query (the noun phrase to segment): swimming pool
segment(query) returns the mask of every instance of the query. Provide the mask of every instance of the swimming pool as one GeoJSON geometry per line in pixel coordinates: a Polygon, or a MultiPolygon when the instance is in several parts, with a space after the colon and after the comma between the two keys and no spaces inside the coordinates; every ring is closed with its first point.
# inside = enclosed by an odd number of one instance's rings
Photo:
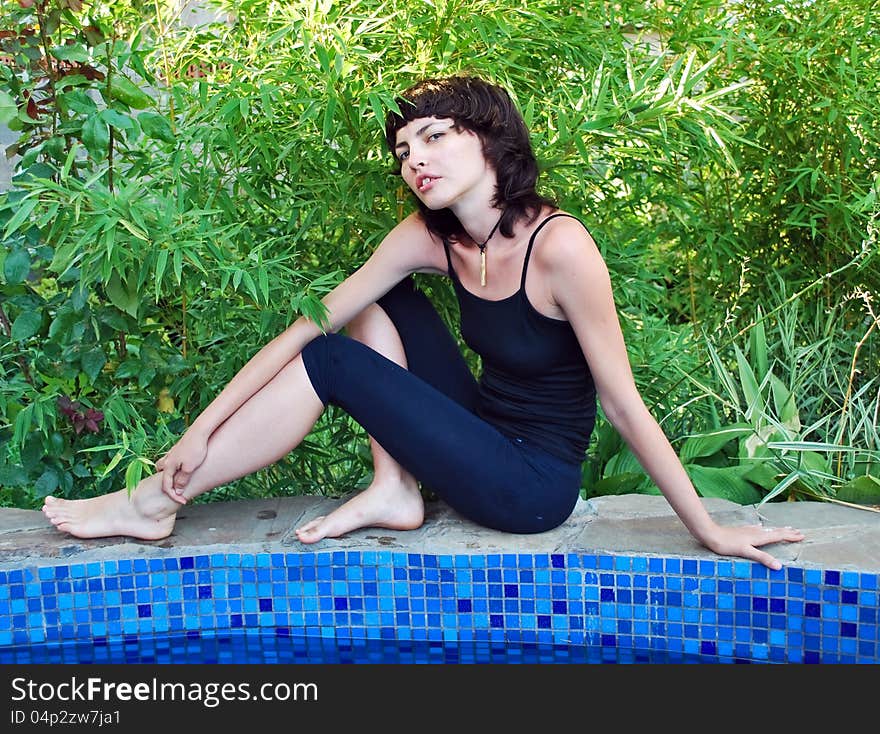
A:
{"type": "Polygon", "coordinates": [[[669,662],[878,663],[878,574],[788,566],[777,572],[743,560],[580,553],[500,553],[446,554],[350,550],[296,553],[204,553],[16,568],[0,571],[0,662],[442,662],[669,662]]]}

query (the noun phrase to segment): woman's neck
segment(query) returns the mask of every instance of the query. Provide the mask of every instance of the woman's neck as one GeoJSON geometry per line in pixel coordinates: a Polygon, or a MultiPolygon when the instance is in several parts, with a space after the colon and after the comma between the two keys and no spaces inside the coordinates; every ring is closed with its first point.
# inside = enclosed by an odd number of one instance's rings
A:
{"type": "MultiPolygon", "coordinates": [[[[468,237],[474,244],[484,242],[498,223],[503,211],[490,205],[484,204],[470,208],[459,206],[453,207],[452,210],[468,237]]],[[[493,242],[503,239],[500,233],[497,229],[492,237],[493,242]]]]}

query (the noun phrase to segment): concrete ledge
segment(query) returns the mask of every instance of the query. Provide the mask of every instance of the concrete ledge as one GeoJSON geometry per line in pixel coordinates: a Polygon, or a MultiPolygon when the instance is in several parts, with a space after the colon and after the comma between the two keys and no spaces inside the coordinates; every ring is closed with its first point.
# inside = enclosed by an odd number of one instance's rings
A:
{"type": "MultiPolygon", "coordinates": [[[[455,554],[508,552],[517,553],[599,553],[716,559],[720,558],[696,543],[661,496],[625,495],[580,501],[568,521],[553,531],[532,535],[515,535],[485,529],[461,517],[442,502],[428,502],[425,522],[419,530],[398,531],[375,528],[360,529],[338,539],[327,539],[313,545],[300,544],[292,529],[317,516],[326,514],[346,500],[310,496],[198,504],[182,509],[172,535],[160,541],[135,541],[121,537],[81,540],[56,532],[39,511],[0,509],[0,570],[119,558],[193,555],[214,552],[307,552],[345,550],[392,550],[417,553],[455,554]]],[[[789,525],[803,530],[807,537],[802,543],[769,545],[767,549],[787,565],[880,573],[880,513],[818,502],[775,503],[761,506],[742,506],[723,500],[707,499],[703,502],[714,518],[725,524],[789,525]]]]}

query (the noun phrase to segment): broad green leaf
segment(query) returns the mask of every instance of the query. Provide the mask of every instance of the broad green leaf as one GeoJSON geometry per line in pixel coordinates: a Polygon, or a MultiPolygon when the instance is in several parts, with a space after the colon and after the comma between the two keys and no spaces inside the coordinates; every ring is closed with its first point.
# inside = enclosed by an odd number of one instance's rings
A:
{"type": "Polygon", "coordinates": [[[113,109],[105,109],[99,114],[108,125],[122,129],[132,129],[134,124],[130,116],[119,112],[113,109]]]}
{"type": "Polygon", "coordinates": [[[650,482],[649,478],[643,473],[628,473],[619,473],[612,476],[608,476],[598,481],[589,488],[595,494],[604,496],[611,495],[618,495],[634,493],[638,493],[642,487],[650,482]]]}
{"type": "Polygon", "coordinates": [[[56,490],[59,484],[59,477],[58,473],[54,468],[48,467],[35,482],[33,488],[33,492],[36,497],[41,498],[46,497],[56,490]]]}
{"type": "Polygon", "coordinates": [[[102,160],[106,156],[110,138],[109,128],[106,122],[99,116],[95,115],[87,119],[82,128],[82,141],[89,153],[98,160],[102,160]]]}
{"type": "Polygon", "coordinates": [[[12,324],[11,332],[11,336],[14,341],[23,341],[37,334],[40,328],[42,321],[42,312],[38,311],[26,311],[19,315],[12,324]]]}
{"type": "Polygon", "coordinates": [[[98,107],[92,98],[84,91],[79,89],[75,89],[58,96],[60,104],[69,110],[80,114],[89,115],[98,113],[98,107]]]}
{"type": "Polygon", "coordinates": [[[168,143],[174,143],[176,139],[171,126],[168,120],[165,116],[151,112],[143,112],[138,115],[138,120],[146,137],[168,143]]]}
{"type": "Polygon", "coordinates": [[[765,490],[770,491],[776,486],[780,472],[772,460],[766,460],[756,459],[742,464],[744,471],[743,477],[756,484],[765,490]]]}
{"type": "Polygon", "coordinates": [[[31,261],[29,253],[26,249],[21,248],[12,251],[6,258],[4,262],[4,275],[8,284],[17,284],[25,281],[31,269],[31,261]]]}
{"type": "Polygon", "coordinates": [[[855,478],[844,484],[839,487],[836,492],[835,497],[840,500],[857,504],[880,506],[880,478],[869,475],[864,475],[855,478]]]}
{"type": "Polygon", "coordinates": [[[110,279],[106,286],[106,291],[110,300],[116,307],[132,316],[137,319],[138,310],[140,301],[138,292],[136,288],[124,282],[116,271],[113,271],[110,279]]]}
{"type": "Polygon", "coordinates": [[[635,456],[628,447],[625,447],[608,461],[603,472],[603,477],[609,477],[617,474],[632,473],[644,473],[643,469],[635,456]]]}
{"type": "Polygon", "coordinates": [[[761,495],[750,482],[744,478],[745,470],[741,467],[734,466],[721,468],[709,467],[691,464],[685,468],[700,496],[721,498],[744,505],[755,504],[761,500],[761,495]]]}
{"type": "Polygon", "coordinates": [[[51,48],[49,52],[55,58],[64,61],[73,61],[82,63],[86,63],[89,59],[89,54],[87,49],[83,46],[79,44],[74,44],[70,45],[62,45],[51,48]]]}
{"type": "Polygon", "coordinates": [[[690,436],[683,443],[680,455],[682,463],[688,463],[695,458],[711,456],[718,452],[731,441],[741,437],[749,435],[753,432],[753,428],[746,424],[735,424],[724,428],[698,435],[690,436]]]}
{"type": "Polygon", "coordinates": [[[96,380],[107,360],[102,348],[99,345],[82,354],[81,365],[83,370],[90,379],[93,384],[96,380]]]}
{"type": "Polygon", "coordinates": [[[0,90],[0,125],[5,125],[17,115],[17,107],[14,99],[7,92],[0,90]]]}

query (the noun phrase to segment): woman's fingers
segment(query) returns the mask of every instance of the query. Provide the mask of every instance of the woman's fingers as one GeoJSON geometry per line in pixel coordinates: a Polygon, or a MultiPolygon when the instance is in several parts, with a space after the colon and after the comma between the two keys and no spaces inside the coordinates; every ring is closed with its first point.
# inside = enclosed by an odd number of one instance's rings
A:
{"type": "Polygon", "coordinates": [[[761,546],[782,542],[798,542],[805,537],[801,531],[788,526],[780,528],[772,527],[754,526],[751,542],[751,546],[746,556],[764,565],[773,570],[778,570],[782,569],[782,563],[770,554],[757,548],[761,546]]]}
{"type": "Polygon", "coordinates": [[[788,542],[797,542],[801,540],[805,537],[802,532],[789,526],[780,528],[772,527],[761,527],[761,535],[755,540],[755,545],[764,545],[772,543],[785,541],[788,542]]]}

